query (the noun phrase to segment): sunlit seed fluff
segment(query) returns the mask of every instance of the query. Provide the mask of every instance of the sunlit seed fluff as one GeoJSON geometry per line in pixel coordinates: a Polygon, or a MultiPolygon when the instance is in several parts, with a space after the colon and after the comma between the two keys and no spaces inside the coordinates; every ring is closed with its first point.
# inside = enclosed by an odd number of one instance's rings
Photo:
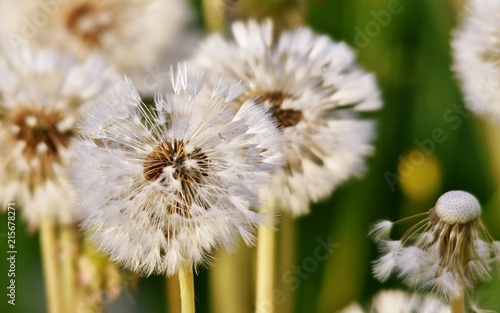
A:
{"type": "Polygon", "coordinates": [[[152,106],[143,104],[133,85],[127,80],[95,103],[80,126],[82,139],[76,141],[76,158],[73,166],[72,179],[80,197],[82,225],[99,248],[125,267],[145,275],[156,273],[174,275],[181,266],[192,266],[207,262],[208,254],[216,245],[231,249],[240,235],[248,243],[252,243],[256,226],[263,222],[264,217],[255,210],[259,207],[258,190],[269,182],[271,172],[282,166],[284,157],[281,152],[282,136],[267,113],[252,101],[246,101],[239,109],[235,109],[234,100],[246,89],[240,82],[219,78],[211,78],[218,83],[212,88],[205,83],[205,72],[183,65],[171,72],[173,93],[157,96],[152,106]]]}
{"type": "Polygon", "coordinates": [[[393,222],[387,220],[383,220],[376,223],[371,229],[369,233],[369,236],[373,238],[373,240],[377,242],[381,240],[388,239],[390,235],[390,232],[392,228],[393,224],[393,222]]]}
{"type": "Polygon", "coordinates": [[[392,242],[389,238],[379,235],[385,231],[386,221],[381,222],[373,227],[372,235],[380,246],[383,255],[374,264],[374,276],[383,282],[393,273],[410,287],[433,291],[447,299],[459,297],[472,288],[476,283],[488,281],[499,257],[499,241],[494,241],[485,228],[480,218],[481,209],[479,203],[475,197],[465,191],[450,191],[441,196],[434,207],[427,213],[426,217],[410,228],[400,240],[392,242]]]}
{"type": "Polygon", "coordinates": [[[4,44],[11,45],[28,43],[36,49],[50,47],[83,57],[91,53],[100,53],[122,72],[134,78],[141,90],[153,92],[161,79],[166,79],[167,65],[163,61],[179,59],[184,51],[179,51],[194,35],[189,32],[187,27],[192,15],[187,0],[98,0],[46,1],[24,0],[12,1],[0,0],[0,26],[4,44]]]}
{"type": "Polygon", "coordinates": [[[499,86],[500,76],[500,3],[496,0],[466,0],[461,23],[453,34],[452,46],[454,59],[454,69],[460,81],[466,104],[471,111],[490,118],[497,122],[500,118],[500,90],[499,86]]]}
{"type": "Polygon", "coordinates": [[[80,62],[71,56],[48,50],[35,53],[24,48],[7,50],[0,57],[0,130],[0,183],[0,203],[16,201],[21,209],[23,216],[32,228],[37,226],[43,216],[56,219],[58,222],[69,223],[74,221],[74,204],[73,193],[67,181],[67,173],[69,160],[72,153],[72,140],[75,134],[74,122],[85,105],[107,88],[118,82],[118,77],[111,67],[102,59],[93,55],[80,62]]]}
{"type": "Polygon", "coordinates": [[[281,34],[279,38],[273,38],[273,24],[268,20],[261,23],[253,21],[232,23],[233,41],[228,41],[218,34],[212,36],[202,43],[196,53],[194,61],[206,68],[220,74],[229,74],[250,85],[239,101],[254,97],[259,104],[269,110],[285,136],[286,165],[264,190],[265,195],[274,201],[274,206],[298,216],[307,214],[311,203],[327,197],[340,183],[363,172],[365,157],[373,152],[371,142],[374,136],[374,121],[359,119],[359,112],[376,110],[381,106],[380,93],[373,77],[356,66],[354,52],[344,43],[335,42],[326,36],[317,34],[305,27],[281,34]]]}
{"type": "Polygon", "coordinates": [[[384,290],[375,295],[372,299],[369,309],[365,311],[362,307],[357,304],[352,304],[337,313],[361,313],[365,312],[374,313],[443,313],[450,313],[451,311],[450,306],[434,296],[430,295],[413,294],[400,290],[384,290]]]}

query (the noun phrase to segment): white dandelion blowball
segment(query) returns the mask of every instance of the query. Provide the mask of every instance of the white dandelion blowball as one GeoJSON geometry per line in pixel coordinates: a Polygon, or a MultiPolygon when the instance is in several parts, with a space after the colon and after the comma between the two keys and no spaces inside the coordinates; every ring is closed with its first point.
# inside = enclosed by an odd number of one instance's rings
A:
{"type": "Polygon", "coordinates": [[[410,287],[433,292],[448,300],[462,296],[472,289],[476,284],[489,281],[495,268],[500,265],[500,242],[494,240],[485,227],[480,217],[481,209],[478,200],[468,192],[455,190],[447,192],[440,197],[434,207],[427,212],[420,215],[425,215],[424,219],[419,220],[398,240],[389,239],[390,230],[396,222],[381,221],[372,227],[370,235],[379,246],[382,256],[374,262],[373,273],[378,280],[385,281],[394,274],[410,287]]]}
{"type": "Polygon", "coordinates": [[[72,141],[76,133],[76,122],[83,108],[106,89],[118,83],[118,76],[111,66],[103,59],[95,55],[91,55],[80,62],[72,56],[49,50],[34,52],[25,48],[21,49],[4,50],[0,58],[0,143],[0,202],[17,201],[22,209],[23,217],[32,228],[36,228],[42,218],[46,217],[63,224],[74,223],[74,196],[68,182],[68,167],[73,152],[72,141]]]}
{"type": "Polygon", "coordinates": [[[238,109],[232,104],[246,87],[237,81],[218,78],[216,86],[210,89],[205,82],[204,72],[184,65],[171,72],[173,93],[156,97],[153,107],[143,104],[133,85],[128,80],[95,103],[80,126],[82,138],[75,143],[77,151],[72,173],[72,177],[81,202],[79,209],[82,219],[82,225],[99,248],[125,267],[146,275],[157,273],[172,275],[181,267],[206,263],[209,251],[218,246],[232,248],[240,235],[249,245],[253,241],[255,228],[264,221],[264,216],[256,211],[259,206],[258,190],[269,182],[271,172],[282,166],[283,156],[281,152],[282,136],[268,114],[252,101],[247,101],[238,109]]]}
{"type": "Polygon", "coordinates": [[[500,90],[499,86],[500,76],[500,3],[496,0],[467,0],[460,25],[453,33],[452,45],[454,60],[454,69],[458,76],[467,106],[473,112],[497,121],[500,119],[500,90]]]}
{"type": "MultiPolygon", "coordinates": [[[[193,40],[194,36],[187,26],[193,16],[187,0],[101,0],[44,1],[22,0],[13,1],[1,0],[0,5],[0,34],[3,38],[4,44],[27,44],[36,49],[51,47],[83,58],[92,53],[99,53],[122,72],[142,83],[137,86],[142,89],[148,89],[151,83],[146,84],[144,76],[150,77],[146,81],[162,79],[167,69],[162,68],[164,59],[171,61],[180,58],[177,50],[184,50],[184,43],[193,40]]],[[[152,93],[156,90],[144,90],[152,93]]]]}
{"type": "Polygon", "coordinates": [[[254,21],[232,23],[233,40],[228,41],[218,34],[214,34],[201,44],[194,58],[194,62],[219,74],[230,75],[247,83],[250,87],[242,96],[242,100],[254,98],[271,113],[284,135],[286,160],[285,166],[264,190],[264,196],[272,200],[275,207],[297,216],[307,214],[311,203],[326,198],[341,183],[352,177],[361,175],[364,170],[365,158],[374,151],[371,143],[375,133],[375,125],[373,121],[360,118],[359,113],[378,109],[381,105],[380,94],[374,78],[356,65],[354,53],[347,44],[333,41],[326,36],[317,34],[305,27],[281,34],[278,38],[273,38],[273,25],[269,19],[261,23],[254,21]]]}
{"type": "Polygon", "coordinates": [[[455,224],[465,224],[474,220],[481,214],[481,208],[479,202],[474,196],[467,192],[463,191],[449,191],[442,195],[437,201],[435,206],[435,210],[438,217],[447,223],[452,225],[455,224]]]}

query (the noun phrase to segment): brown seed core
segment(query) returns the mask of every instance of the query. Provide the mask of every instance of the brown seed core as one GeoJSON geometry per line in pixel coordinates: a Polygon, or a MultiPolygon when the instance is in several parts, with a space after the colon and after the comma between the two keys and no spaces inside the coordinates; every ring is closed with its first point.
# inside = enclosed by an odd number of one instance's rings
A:
{"type": "Polygon", "coordinates": [[[59,112],[55,110],[38,107],[25,107],[14,111],[11,116],[10,120],[13,125],[17,126],[18,131],[13,134],[15,141],[24,141],[26,145],[23,151],[26,158],[30,159],[34,158],[38,155],[37,146],[43,142],[47,148],[42,161],[47,162],[53,161],[60,162],[59,149],[68,147],[74,132],[70,129],[61,132],[57,127],[58,123],[63,120],[63,115],[59,112]],[[33,119],[35,123],[28,123],[28,119],[33,119]]]}
{"type": "Polygon", "coordinates": [[[281,106],[285,99],[289,98],[293,98],[293,96],[284,93],[280,91],[263,92],[260,96],[260,101],[269,101],[271,105],[269,110],[277,122],[280,129],[283,129],[288,127],[292,127],[298,124],[302,120],[303,116],[302,112],[300,110],[288,109],[283,109],[281,106]]]}
{"type": "Polygon", "coordinates": [[[499,65],[500,63],[500,52],[497,51],[485,50],[480,55],[481,60],[488,63],[492,63],[494,65],[499,65]]]}
{"type": "MultiPolygon", "coordinates": [[[[202,152],[201,148],[197,147],[191,152],[186,152],[186,144],[181,140],[175,140],[171,141],[165,141],[158,145],[153,150],[146,158],[143,167],[143,171],[145,179],[151,181],[158,181],[165,186],[169,184],[166,177],[162,177],[163,172],[166,167],[173,167],[173,178],[180,181],[181,185],[181,190],[179,196],[183,199],[183,203],[176,203],[173,207],[168,209],[172,213],[174,211],[184,216],[190,216],[185,207],[191,205],[192,201],[196,196],[196,185],[202,183],[203,177],[207,176],[207,171],[210,165],[206,155],[202,152]],[[188,164],[189,161],[196,163],[196,167],[188,164]]],[[[202,204],[199,205],[206,207],[202,204]]]]}
{"type": "Polygon", "coordinates": [[[71,8],[67,14],[65,25],[70,32],[78,37],[90,47],[94,48],[101,45],[101,37],[103,33],[109,29],[110,25],[108,22],[97,21],[97,15],[103,10],[94,5],[87,3],[81,3],[71,8]],[[90,26],[83,26],[83,22],[92,20],[94,24],[90,26]]]}

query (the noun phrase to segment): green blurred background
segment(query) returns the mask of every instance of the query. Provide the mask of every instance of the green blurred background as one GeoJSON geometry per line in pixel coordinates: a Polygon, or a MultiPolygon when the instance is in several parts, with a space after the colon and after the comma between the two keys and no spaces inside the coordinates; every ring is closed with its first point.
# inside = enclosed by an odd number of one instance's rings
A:
{"type": "MultiPolygon", "coordinates": [[[[500,197],[497,186],[500,182],[497,151],[500,143],[487,139],[492,133],[500,131],[498,126],[466,113],[458,82],[452,70],[452,59],[450,46],[451,34],[460,19],[463,2],[448,0],[314,0],[305,2],[305,23],[318,32],[348,43],[356,49],[360,66],[376,75],[382,93],[384,109],[368,117],[378,120],[378,132],[375,153],[368,161],[368,171],[363,178],[349,181],[341,187],[326,201],[314,205],[310,215],[295,221],[283,216],[284,223],[278,226],[281,238],[296,238],[295,246],[288,239],[280,256],[277,274],[278,312],[290,312],[290,300],[295,307],[294,312],[334,312],[354,300],[365,302],[379,290],[401,286],[394,280],[381,284],[371,277],[370,264],[377,256],[376,246],[366,237],[369,226],[378,219],[395,219],[429,210],[441,194],[448,190],[459,189],[474,193],[483,205],[483,217],[493,237],[500,241],[500,197]],[[319,240],[327,241],[329,237],[336,247],[326,260],[312,259],[319,240]],[[442,140],[429,143],[434,133],[440,131],[442,140]],[[309,269],[299,275],[295,266],[309,269]],[[290,288],[296,289],[293,294],[289,293],[290,288]]],[[[6,292],[8,263],[3,256],[0,260],[1,312],[45,312],[42,277],[37,235],[29,235],[23,223],[17,219],[17,300],[15,309],[7,304],[6,292]]],[[[244,289],[253,272],[252,263],[255,251],[241,248],[239,259],[245,261],[231,273],[231,265],[215,263],[210,270],[202,268],[195,279],[197,312],[222,312],[220,307],[211,303],[210,298],[217,295],[239,301],[242,307],[238,312],[251,312],[252,289],[244,289]],[[210,283],[210,278],[226,272],[234,276],[233,285],[220,281],[210,283]],[[234,290],[247,293],[233,297],[234,290]]],[[[119,300],[108,307],[107,312],[167,312],[162,277],[151,277],[141,280],[137,291],[123,294],[119,300]]],[[[497,275],[495,281],[480,288],[477,296],[481,306],[500,313],[500,280],[497,275]]],[[[261,16],[268,10],[280,15],[286,1],[271,1],[255,0],[249,15],[261,16]]],[[[5,229],[7,224],[6,215],[0,216],[0,250],[7,251],[5,229]]],[[[204,24],[201,2],[193,2],[198,11],[198,24],[201,30],[204,24]]],[[[239,6],[239,1],[231,1],[230,5],[239,6]]]]}

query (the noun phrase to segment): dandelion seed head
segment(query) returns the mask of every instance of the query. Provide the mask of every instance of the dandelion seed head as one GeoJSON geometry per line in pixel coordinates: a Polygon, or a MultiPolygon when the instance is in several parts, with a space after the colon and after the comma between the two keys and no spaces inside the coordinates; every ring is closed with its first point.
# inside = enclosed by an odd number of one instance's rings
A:
{"type": "Polygon", "coordinates": [[[465,224],[474,220],[480,215],[481,211],[480,205],[478,201],[474,196],[467,192],[461,191],[449,191],[442,195],[437,201],[435,208],[436,213],[440,219],[449,224],[465,224]]]}
{"type": "Polygon", "coordinates": [[[42,217],[52,218],[59,223],[67,224],[74,222],[74,193],[69,187],[67,170],[72,151],[72,141],[76,133],[75,121],[84,107],[105,89],[118,82],[118,77],[110,65],[98,56],[90,56],[81,61],[72,56],[51,50],[34,52],[27,47],[6,49],[0,59],[0,75],[9,83],[0,83],[0,124],[0,140],[2,144],[0,150],[0,182],[3,187],[0,190],[0,201],[20,201],[23,217],[32,228],[36,228],[42,217]]]}
{"type": "Polygon", "coordinates": [[[260,204],[258,192],[271,178],[270,174],[281,166],[284,158],[281,152],[283,138],[270,114],[250,100],[236,108],[234,101],[235,90],[240,89],[232,79],[219,79],[216,86],[209,85],[205,72],[181,63],[171,74],[174,93],[158,95],[151,106],[142,103],[133,84],[127,80],[97,101],[81,124],[82,139],[76,141],[76,157],[72,171],[73,181],[82,203],[79,209],[82,219],[82,225],[99,248],[125,267],[146,276],[155,273],[170,275],[176,274],[180,266],[194,266],[210,263],[210,250],[218,247],[232,249],[240,236],[250,245],[254,240],[255,227],[264,221],[264,216],[256,211],[260,204]]]}
{"type": "Polygon", "coordinates": [[[371,142],[374,136],[374,121],[359,119],[359,112],[372,111],[381,107],[380,93],[373,76],[360,69],[355,62],[354,53],[345,43],[336,42],[305,27],[283,33],[277,38],[273,38],[273,25],[270,19],[260,22],[252,20],[247,22],[236,21],[231,27],[234,40],[226,40],[219,35],[212,35],[201,44],[192,61],[221,75],[231,75],[249,86],[238,99],[240,104],[249,99],[255,99],[256,104],[263,107],[270,112],[275,122],[284,134],[286,161],[284,168],[276,174],[270,184],[261,192],[275,207],[296,216],[307,214],[311,203],[316,202],[329,196],[338,185],[350,178],[360,176],[364,171],[364,159],[373,152],[371,142]]]}
{"type": "Polygon", "coordinates": [[[78,0],[59,2],[53,6],[45,6],[31,0],[0,1],[0,27],[6,35],[4,45],[8,46],[22,37],[24,43],[35,49],[44,49],[48,47],[74,55],[83,60],[92,54],[98,54],[103,57],[122,73],[132,77],[144,93],[152,94],[167,83],[168,64],[184,57],[194,44],[198,36],[188,26],[193,16],[189,4],[182,0],[110,0],[106,1],[90,0],[78,0]],[[39,17],[43,27],[35,26],[27,22],[26,17],[39,17]],[[22,35],[29,31],[29,36],[22,35]]]}
{"type": "MultiPolygon", "coordinates": [[[[377,279],[384,281],[393,273],[407,285],[412,288],[434,292],[447,300],[461,296],[465,292],[473,288],[475,284],[490,280],[493,269],[492,258],[498,257],[498,253],[495,249],[495,242],[484,226],[480,218],[481,208],[476,198],[469,193],[462,191],[451,191],[442,195],[438,200],[434,208],[428,211],[425,218],[419,221],[405,233],[399,242],[399,246],[393,245],[391,249],[387,243],[392,241],[384,235],[382,240],[377,240],[380,236],[374,236],[374,240],[378,243],[383,256],[374,262],[374,274],[377,279]]],[[[373,229],[380,233],[380,229],[384,229],[380,223],[373,229]]]]}
{"type": "Polygon", "coordinates": [[[500,118],[500,94],[498,87],[500,59],[500,21],[498,17],[500,12],[500,3],[495,0],[466,0],[464,14],[461,23],[453,33],[452,45],[454,61],[453,67],[460,81],[467,107],[472,112],[487,117],[497,123],[500,118]]]}

